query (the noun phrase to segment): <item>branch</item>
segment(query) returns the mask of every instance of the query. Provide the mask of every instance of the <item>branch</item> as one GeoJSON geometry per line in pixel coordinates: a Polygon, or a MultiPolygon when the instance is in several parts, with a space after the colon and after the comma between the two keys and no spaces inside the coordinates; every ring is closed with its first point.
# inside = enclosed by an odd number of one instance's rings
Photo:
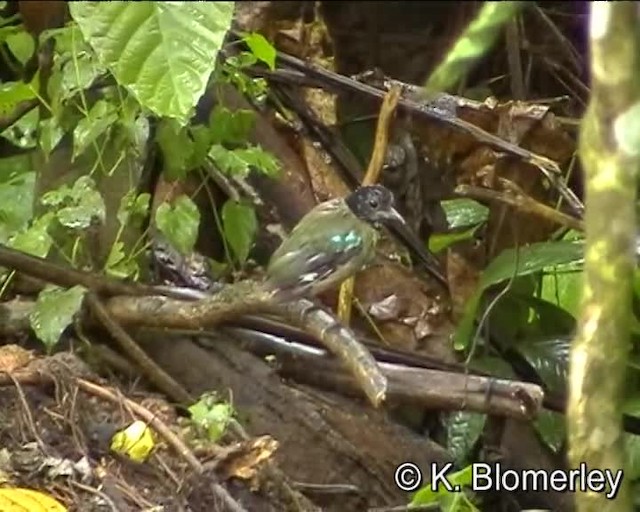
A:
{"type": "MultiPolygon", "coordinates": [[[[635,264],[634,252],[636,223],[635,205],[640,154],[638,150],[638,106],[640,102],[640,50],[638,38],[637,4],[629,2],[612,3],[599,2],[591,4],[590,31],[592,83],[592,97],[582,125],[580,141],[580,154],[586,175],[586,236],[583,304],[576,337],[571,350],[568,411],[569,455],[573,468],[584,462],[588,467],[616,471],[625,467],[625,456],[621,423],[630,338],[633,272],[635,264]]],[[[576,493],[576,510],[604,512],[633,509],[629,483],[624,481],[616,500],[608,500],[603,492],[576,493]]]]}

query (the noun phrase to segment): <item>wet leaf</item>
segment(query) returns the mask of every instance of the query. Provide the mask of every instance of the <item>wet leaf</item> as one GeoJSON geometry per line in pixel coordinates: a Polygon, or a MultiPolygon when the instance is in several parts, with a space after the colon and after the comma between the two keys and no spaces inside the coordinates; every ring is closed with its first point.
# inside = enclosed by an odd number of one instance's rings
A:
{"type": "Polygon", "coordinates": [[[196,243],[200,221],[200,213],[196,205],[190,198],[185,195],[181,195],[175,201],[173,205],[166,203],[162,203],[156,211],[155,219],[157,227],[161,232],[174,247],[177,250],[184,255],[191,253],[196,243]]]}
{"type": "Polygon", "coordinates": [[[30,324],[35,334],[44,344],[49,352],[57,344],[63,331],[72,323],[74,315],[79,311],[86,292],[85,287],[77,286],[67,289],[52,286],[48,286],[39,293],[34,310],[30,316],[30,324]]]}

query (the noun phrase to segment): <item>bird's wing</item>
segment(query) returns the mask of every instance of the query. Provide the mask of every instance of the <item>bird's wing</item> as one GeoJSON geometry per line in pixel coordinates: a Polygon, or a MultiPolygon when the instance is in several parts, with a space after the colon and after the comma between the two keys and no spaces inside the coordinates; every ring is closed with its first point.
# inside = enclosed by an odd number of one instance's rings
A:
{"type": "Polygon", "coordinates": [[[305,288],[320,282],[330,283],[341,280],[353,272],[351,266],[360,266],[364,264],[371,244],[376,243],[368,229],[363,232],[350,223],[350,212],[341,213],[340,203],[328,202],[320,205],[302,219],[290,235],[274,253],[267,269],[268,280],[274,285],[282,289],[305,288]]]}

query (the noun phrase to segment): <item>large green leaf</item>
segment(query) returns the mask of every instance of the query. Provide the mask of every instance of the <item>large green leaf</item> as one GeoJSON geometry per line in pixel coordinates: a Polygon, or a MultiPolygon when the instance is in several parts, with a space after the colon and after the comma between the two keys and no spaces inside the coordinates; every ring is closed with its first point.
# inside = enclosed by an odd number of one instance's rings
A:
{"type": "Polygon", "coordinates": [[[535,370],[542,380],[547,388],[553,392],[559,393],[566,391],[566,382],[568,371],[570,347],[571,347],[571,339],[567,337],[555,337],[546,339],[533,341],[530,340],[519,343],[515,346],[516,350],[522,355],[535,370]]]}
{"type": "Polygon", "coordinates": [[[556,267],[564,265],[574,265],[583,261],[584,245],[579,241],[564,241],[538,243],[523,247],[505,250],[492,261],[482,274],[477,290],[468,301],[462,318],[456,330],[454,337],[454,345],[457,350],[463,350],[470,341],[478,308],[484,291],[491,286],[518,276],[527,275],[544,270],[550,267],[556,267]]]}
{"type": "Polygon", "coordinates": [[[234,2],[70,2],[69,6],[72,17],[78,24],[87,42],[93,47],[102,63],[112,72],[119,83],[129,88],[141,103],[159,116],[177,118],[181,124],[186,124],[193,108],[204,91],[211,73],[215,67],[216,57],[232,21],[234,2]]]}
{"type": "Polygon", "coordinates": [[[200,221],[200,213],[196,204],[188,196],[182,195],[176,199],[173,206],[167,203],[162,203],[156,211],[155,219],[157,227],[161,232],[174,247],[178,251],[185,255],[189,254],[194,248],[197,238],[200,221]]]}
{"type": "MultiPolygon", "coordinates": [[[[26,227],[32,216],[32,211],[35,176],[35,172],[29,172],[19,176],[15,179],[11,181],[0,183],[0,243],[6,243],[10,236],[26,227]]],[[[0,160],[1,167],[3,160],[0,160]]]]}
{"type": "Polygon", "coordinates": [[[246,262],[257,231],[258,225],[254,209],[249,205],[231,200],[228,200],[224,205],[222,211],[222,217],[224,234],[238,262],[242,265],[246,262]]]}
{"type": "Polygon", "coordinates": [[[30,324],[35,334],[45,345],[49,350],[56,345],[62,333],[71,323],[75,314],[79,311],[86,291],[84,287],[78,286],[68,289],[64,289],[53,286],[48,286],[39,293],[34,310],[30,316],[30,324]]]}

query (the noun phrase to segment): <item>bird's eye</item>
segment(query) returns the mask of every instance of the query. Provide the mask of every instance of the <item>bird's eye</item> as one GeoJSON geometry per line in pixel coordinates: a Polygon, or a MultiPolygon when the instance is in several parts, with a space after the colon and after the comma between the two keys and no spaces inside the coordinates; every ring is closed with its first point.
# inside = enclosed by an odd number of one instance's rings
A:
{"type": "Polygon", "coordinates": [[[378,199],[374,198],[370,198],[368,202],[369,206],[374,209],[378,208],[379,204],[378,199]]]}

